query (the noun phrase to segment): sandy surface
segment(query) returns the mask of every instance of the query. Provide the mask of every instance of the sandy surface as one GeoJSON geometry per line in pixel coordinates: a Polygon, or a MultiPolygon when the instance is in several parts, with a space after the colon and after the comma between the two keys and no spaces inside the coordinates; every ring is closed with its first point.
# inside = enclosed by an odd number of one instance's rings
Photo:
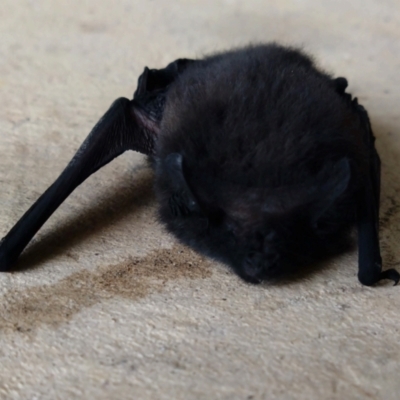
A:
{"type": "MultiPolygon", "coordinates": [[[[93,176],[70,197],[42,229],[27,250],[14,274],[0,274],[0,399],[399,399],[400,386],[399,310],[400,290],[385,282],[373,288],[362,287],[357,280],[357,254],[355,250],[332,260],[321,270],[303,278],[275,286],[247,286],[226,269],[178,245],[156,220],[151,173],[143,156],[129,152],[93,176]]],[[[145,1],[117,0],[109,3],[91,0],[0,0],[0,237],[4,234],[47,186],[54,180],[100,116],[117,96],[131,97],[143,66],[162,67],[177,57],[198,57],[205,53],[250,42],[274,40],[304,46],[329,71],[349,79],[350,89],[369,110],[383,162],[381,238],[385,268],[397,265],[400,259],[400,173],[400,3],[396,0],[337,0],[333,1],[303,0],[212,0],[145,1]]]]}

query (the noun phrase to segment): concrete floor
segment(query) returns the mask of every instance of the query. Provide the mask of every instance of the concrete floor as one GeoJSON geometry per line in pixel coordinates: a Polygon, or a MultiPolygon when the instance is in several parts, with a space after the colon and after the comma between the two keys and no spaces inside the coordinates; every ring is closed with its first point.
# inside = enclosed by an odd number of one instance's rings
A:
{"type": "MultiPolygon", "coordinates": [[[[324,269],[302,279],[275,286],[247,286],[225,268],[180,247],[156,222],[151,173],[140,154],[127,153],[92,177],[67,200],[31,243],[14,274],[0,274],[0,399],[398,399],[400,387],[399,305],[400,289],[385,282],[373,288],[361,287],[356,278],[358,254],[354,250],[331,261],[324,269]]],[[[177,0],[100,2],[93,0],[0,0],[0,233],[1,237],[60,172],[89,131],[115,98],[132,95],[143,66],[162,67],[177,57],[196,57],[208,52],[251,42],[275,40],[304,46],[329,71],[349,79],[350,89],[369,110],[383,162],[381,238],[385,268],[397,265],[400,259],[400,112],[400,3],[396,0],[270,0],[177,0]]]]}

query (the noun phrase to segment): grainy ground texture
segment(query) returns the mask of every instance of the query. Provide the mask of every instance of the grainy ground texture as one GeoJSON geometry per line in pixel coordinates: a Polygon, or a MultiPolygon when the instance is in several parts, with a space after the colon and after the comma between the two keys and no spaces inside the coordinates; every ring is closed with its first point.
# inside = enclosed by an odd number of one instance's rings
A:
{"type": "MultiPolygon", "coordinates": [[[[316,273],[275,286],[249,286],[226,269],[180,246],[156,221],[156,206],[152,191],[152,174],[143,156],[130,152],[115,161],[85,182],[58,210],[27,249],[14,273],[0,275],[0,399],[11,399],[386,399],[400,399],[400,288],[385,282],[373,288],[363,287],[357,282],[357,253],[355,249],[331,261],[316,273]]],[[[350,89],[369,110],[383,162],[381,238],[385,267],[394,267],[400,262],[400,74],[400,3],[396,0],[258,0],[97,1],[93,0],[0,0],[0,236],[4,235],[34,200],[54,180],[100,116],[117,96],[131,97],[143,66],[160,67],[179,57],[198,57],[206,53],[250,42],[272,41],[301,45],[316,56],[321,67],[349,79],[350,89]]]]}

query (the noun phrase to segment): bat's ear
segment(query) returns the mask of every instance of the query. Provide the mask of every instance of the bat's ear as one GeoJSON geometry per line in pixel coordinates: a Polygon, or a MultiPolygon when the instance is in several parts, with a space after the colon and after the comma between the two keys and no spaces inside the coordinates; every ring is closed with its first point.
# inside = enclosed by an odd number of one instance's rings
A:
{"type": "Polygon", "coordinates": [[[183,156],[178,153],[171,153],[166,158],[163,165],[167,176],[169,186],[172,190],[172,195],[169,199],[169,204],[172,214],[176,216],[184,216],[193,213],[202,213],[201,209],[197,200],[189,186],[186,180],[184,173],[183,156]]]}
{"type": "Polygon", "coordinates": [[[165,89],[191,64],[195,62],[194,60],[186,59],[178,59],[168,64],[166,68],[160,69],[150,69],[147,67],[145,67],[143,72],[138,79],[138,83],[137,88],[134,94],[134,99],[138,99],[142,96],[161,89],[165,89]]]}
{"type": "Polygon", "coordinates": [[[318,224],[318,221],[333,204],[346,190],[349,184],[351,176],[351,170],[348,158],[342,158],[334,164],[329,164],[324,168],[321,171],[318,177],[318,182],[315,186],[313,191],[318,197],[312,210],[313,216],[312,221],[314,225],[318,224]]]}

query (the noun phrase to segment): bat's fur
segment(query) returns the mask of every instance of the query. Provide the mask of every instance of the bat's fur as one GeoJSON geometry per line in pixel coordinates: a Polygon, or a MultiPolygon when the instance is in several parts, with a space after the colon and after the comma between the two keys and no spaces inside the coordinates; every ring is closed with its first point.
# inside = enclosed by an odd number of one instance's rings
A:
{"type": "Polygon", "coordinates": [[[13,227],[0,244],[0,270],[8,270],[38,230],[70,193],[90,175],[126,150],[140,151],[150,156],[155,170],[155,190],[160,206],[159,217],[179,239],[195,249],[230,265],[238,275],[247,281],[256,283],[279,276],[334,252],[341,247],[352,226],[357,222],[359,249],[359,281],[369,286],[383,279],[400,280],[400,275],[394,268],[382,272],[378,232],[380,176],[380,160],[374,146],[374,139],[366,111],[346,92],[347,82],[345,78],[334,78],[318,69],[310,58],[301,51],[273,44],[248,47],[215,55],[199,60],[180,59],[159,70],[146,68],[140,77],[133,99],[118,98],[92,131],[61,175],[13,227]]]}
{"type": "Polygon", "coordinates": [[[252,282],[274,277],[305,262],[309,262],[334,248],[355,221],[356,211],[355,194],[366,175],[367,161],[362,141],[363,132],[360,120],[340,86],[341,82],[318,70],[311,59],[299,51],[274,45],[266,45],[246,48],[209,57],[184,71],[169,89],[161,126],[161,133],[156,148],[156,177],[155,188],[160,204],[160,216],[170,230],[185,243],[232,266],[241,277],[252,282]],[[176,182],[175,175],[171,170],[171,154],[181,154],[184,181],[176,182]],[[195,202],[198,206],[191,211],[188,202],[195,202]]]}

